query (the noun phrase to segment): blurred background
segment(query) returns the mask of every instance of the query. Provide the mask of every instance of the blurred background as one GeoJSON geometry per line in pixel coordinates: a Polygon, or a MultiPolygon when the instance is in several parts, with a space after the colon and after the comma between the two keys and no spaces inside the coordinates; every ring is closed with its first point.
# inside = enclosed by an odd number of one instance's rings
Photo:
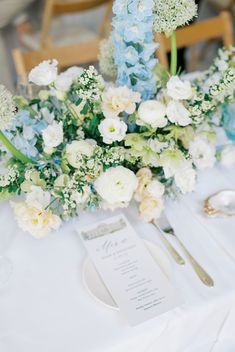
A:
{"type": "MultiPolygon", "coordinates": [[[[61,69],[74,65],[86,66],[92,63],[98,68],[98,59],[100,43],[104,38],[108,37],[111,29],[112,7],[112,0],[0,0],[0,82],[13,92],[17,92],[21,84],[26,84],[27,74],[30,69],[44,59],[57,58],[61,63],[61,69]]],[[[235,11],[235,0],[198,0],[199,15],[195,22],[207,21],[209,19],[217,19],[217,22],[207,22],[207,27],[194,27],[194,32],[186,31],[181,33],[186,44],[180,51],[180,68],[185,71],[193,71],[204,70],[209,66],[219,46],[234,44],[233,31],[235,11]]],[[[162,45],[161,50],[158,54],[162,64],[166,64],[167,48],[162,45]]]]}

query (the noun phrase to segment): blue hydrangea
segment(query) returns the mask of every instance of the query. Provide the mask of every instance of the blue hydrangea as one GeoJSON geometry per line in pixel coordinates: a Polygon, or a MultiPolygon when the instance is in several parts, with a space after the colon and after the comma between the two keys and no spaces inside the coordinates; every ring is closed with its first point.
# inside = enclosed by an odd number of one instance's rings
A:
{"type": "Polygon", "coordinates": [[[153,67],[156,65],[155,52],[158,46],[154,41],[153,32],[153,16],[154,0],[115,0],[113,7],[113,11],[115,16],[113,20],[113,41],[115,49],[114,53],[116,66],[117,65],[118,70],[117,79],[117,84],[120,86],[126,85],[130,88],[141,93],[143,99],[146,100],[152,98],[156,92],[156,83],[153,77],[153,67]]]}
{"type": "Polygon", "coordinates": [[[6,132],[6,137],[12,142],[15,147],[28,157],[32,159],[37,159],[38,155],[38,151],[35,146],[37,141],[37,135],[41,134],[42,130],[46,128],[48,124],[43,120],[39,119],[35,121],[35,118],[31,118],[29,111],[19,111],[16,115],[8,132],[6,132]]]}

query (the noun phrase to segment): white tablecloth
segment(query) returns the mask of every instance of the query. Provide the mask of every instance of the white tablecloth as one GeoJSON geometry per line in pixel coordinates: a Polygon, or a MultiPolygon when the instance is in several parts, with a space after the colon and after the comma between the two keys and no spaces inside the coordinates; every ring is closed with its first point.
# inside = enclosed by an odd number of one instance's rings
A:
{"type": "MultiPolygon", "coordinates": [[[[81,272],[84,259],[86,255],[84,248],[73,230],[74,223],[66,223],[59,232],[39,241],[17,229],[15,239],[8,251],[8,255],[14,265],[14,272],[9,284],[0,290],[0,352],[157,352],[235,352],[235,235],[234,218],[224,219],[207,219],[201,213],[203,199],[213,192],[224,188],[235,187],[235,170],[225,171],[218,167],[200,174],[196,192],[181,199],[179,202],[169,201],[167,207],[167,213],[178,235],[195,257],[214,279],[215,288],[207,288],[199,280],[188,263],[185,267],[178,266],[169,256],[173,269],[173,283],[181,292],[185,300],[183,306],[134,328],[129,327],[124,317],[118,312],[105,307],[94,300],[86,291],[82,283],[81,272]]],[[[163,248],[156,231],[151,225],[144,225],[137,218],[136,211],[133,207],[124,212],[142,237],[150,240],[163,248]]],[[[13,221],[12,211],[4,211],[4,217],[0,214],[1,226],[0,233],[3,234],[9,223],[13,221]]],[[[91,221],[105,215],[100,214],[84,215],[76,222],[76,227],[91,221]]],[[[174,242],[175,247],[182,253],[178,244],[174,242]]]]}

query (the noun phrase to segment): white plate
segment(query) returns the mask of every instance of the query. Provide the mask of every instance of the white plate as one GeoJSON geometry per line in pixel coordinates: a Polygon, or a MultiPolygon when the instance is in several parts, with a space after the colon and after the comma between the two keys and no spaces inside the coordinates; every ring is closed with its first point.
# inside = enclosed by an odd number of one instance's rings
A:
{"type": "MultiPolygon", "coordinates": [[[[89,257],[87,257],[84,262],[82,271],[82,275],[83,283],[86,289],[91,296],[96,300],[108,307],[116,310],[120,310],[119,309],[102,280],[97,271],[95,267],[89,257]]],[[[170,280],[172,274],[172,270],[170,262],[167,256],[161,248],[149,241],[143,241],[153,258],[162,270],[166,277],[170,280]]]]}

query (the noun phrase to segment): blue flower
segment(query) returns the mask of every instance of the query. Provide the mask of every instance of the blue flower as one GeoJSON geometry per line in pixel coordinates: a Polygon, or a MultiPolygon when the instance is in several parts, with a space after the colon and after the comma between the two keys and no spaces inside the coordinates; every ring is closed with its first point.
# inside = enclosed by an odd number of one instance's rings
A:
{"type": "Polygon", "coordinates": [[[115,0],[113,7],[113,11],[115,15],[113,22],[113,31],[112,38],[115,49],[114,56],[118,71],[117,76],[117,84],[121,86],[125,85],[132,89],[141,93],[143,99],[151,99],[156,92],[157,86],[152,72],[153,68],[156,63],[155,54],[158,45],[155,43],[152,30],[153,26],[153,14],[154,0],[115,0]]]}

